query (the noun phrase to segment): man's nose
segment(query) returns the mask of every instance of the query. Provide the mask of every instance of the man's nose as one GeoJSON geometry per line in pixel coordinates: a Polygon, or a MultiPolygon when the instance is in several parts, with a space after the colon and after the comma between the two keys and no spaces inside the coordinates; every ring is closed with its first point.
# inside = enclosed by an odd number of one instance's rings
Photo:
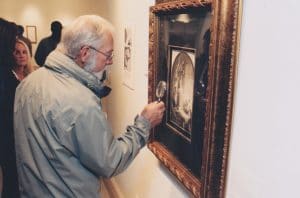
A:
{"type": "Polygon", "coordinates": [[[113,59],[110,59],[109,61],[108,59],[106,65],[110,65],[113,64],[113,59]]]}

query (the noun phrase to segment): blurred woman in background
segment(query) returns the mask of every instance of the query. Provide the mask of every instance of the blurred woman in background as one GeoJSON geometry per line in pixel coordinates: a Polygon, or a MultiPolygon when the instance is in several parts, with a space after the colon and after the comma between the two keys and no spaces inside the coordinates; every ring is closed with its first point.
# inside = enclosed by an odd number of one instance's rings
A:
{"type": "Polygon", "coordinates": [[[31,62],[31,59],[29,47],[27,45],[23,40],[19,39],[16,40],[15,49],[13,55],[15,60],[15,64],[12,70],[17,80],[20,81],[24,79],[27,75],[33,71],[34,71],[34,68],[31,62]]]}

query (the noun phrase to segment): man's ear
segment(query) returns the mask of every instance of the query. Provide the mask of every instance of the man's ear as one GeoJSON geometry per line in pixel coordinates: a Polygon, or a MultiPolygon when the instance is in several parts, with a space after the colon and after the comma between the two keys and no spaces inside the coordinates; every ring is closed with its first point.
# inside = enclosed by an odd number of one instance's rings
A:
{"type": "Polygon", "coordinates": [[[90,56],[89,47],[85,46],[83,46],[80,50],[79,57],[78,55],[79,61],[78,59],[80,66],[84,66],[86,61],[88,60],[89,56],[90,56]]]}

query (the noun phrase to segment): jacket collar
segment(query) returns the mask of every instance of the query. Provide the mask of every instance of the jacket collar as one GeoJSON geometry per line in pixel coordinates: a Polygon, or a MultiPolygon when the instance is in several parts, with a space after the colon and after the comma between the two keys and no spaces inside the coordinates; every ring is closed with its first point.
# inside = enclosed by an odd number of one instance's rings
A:
{"type": "Polygon", "coordinates": [[[78,65],[69,57],[57,50],[52,51],[47,58],[44,66],[49,69],[54,71],[60,73],[70,76],[74,78],[80,82],[85,86],[95,93],[99,98],[103,97],[103,90],[105,86],[103,86],[103,84],[97,77],[90,73],[85,70],[78,65]]]}

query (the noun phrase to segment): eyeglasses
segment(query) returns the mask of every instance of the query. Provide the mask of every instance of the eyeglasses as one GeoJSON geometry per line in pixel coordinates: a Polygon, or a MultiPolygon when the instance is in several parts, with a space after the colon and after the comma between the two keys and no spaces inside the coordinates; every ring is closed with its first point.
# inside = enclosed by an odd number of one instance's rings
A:
{"type": "Polygon", "coordinates": [[[108,54],[104,52],[100,51],[95,48],[91,46],[87,46],[90,48],[103,55],[106,57],[106,61],[108,61],[112,60],[112,59],[114,55],[113,53],[108,54]]]}

